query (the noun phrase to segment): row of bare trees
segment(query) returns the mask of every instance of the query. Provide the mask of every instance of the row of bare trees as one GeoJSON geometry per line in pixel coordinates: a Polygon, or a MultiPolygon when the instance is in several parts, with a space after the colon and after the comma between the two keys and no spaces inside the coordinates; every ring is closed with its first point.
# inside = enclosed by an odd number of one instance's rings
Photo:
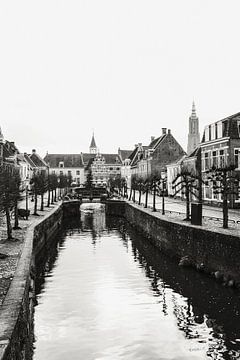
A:
{"type": "Polygon", "coordinates": [[[0,166],[0,213],[5,214],[7,227],[7,235],[8,239],[12,239],[12,229],[19,229],[19,219],[18,208],[19,202],[25,194],[26,206],[26,219],[28,219],[28,199],[30,194],[34,203],[33,215],[38,216],[38,201],[40,196],[40,205],[39,210],[43,211],[45,206],[48,207],[59,199],[63,197],[65,193],[67,193],[68,189],[71,185],[73,177],[64,175],[57,176],[56,174],[50,174],[45,171],[35,172],[30,182],[30,189],[27,188],[20,190],[21,186],[21,181],[18,169],[11,166],[0,166]],[[44,196],[47,192],[47,204],[44,204],[44,196]],[[12,216],[14,219],[14,224],[12,227],[11,220],[12,216]]]}
{"type": "MultiPolygon", "coordinates": [[[[186,203],[186,220],[190,220],[191,216],[190,211],[190,205],[192,200],[202,203],[202,189],[203,185],[207,186],[211,186],[214,195],[220,197],[222,201],[223,221],[223,227],[228,228],[228,211],[230,200],[232,196],[239,197],[240,183],[240,179],[239,172],[235,172],[235,168],[233,165],[220,168],[213,167],[202,176],[198,176],[194,171],[190,170],[186,167],[182,168],[179,174],[178,173],[172,183],[172,187],[174,191],[173,197],[179,194],[186,203]]],[[[165,207],[164,198],[166,194],[166,178],[158,174],[154,174],[154,175],[144,178],[134,175],[132,176],[131,181],[130,193],[128,199],[140,205],[142,202],[142,196],[145,195],[144,207],[148,208],[148,196],[151,191],[153,198],[152,210],[156,212],[156,196],[162,196],[162,214],[165,214],[165,207]],[[136,199],[136,191],[138,194],[138,199],[136,199]]],[[[116,191],[126,198],[127,190],[126,180],[120,177],[110,180],[110,192],[116,191]]]]}

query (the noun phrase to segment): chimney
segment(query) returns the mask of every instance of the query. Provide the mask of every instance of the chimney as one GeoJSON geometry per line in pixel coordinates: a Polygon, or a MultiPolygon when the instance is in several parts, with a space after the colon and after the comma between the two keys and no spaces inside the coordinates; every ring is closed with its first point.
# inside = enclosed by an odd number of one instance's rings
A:
{"type": "Polygon", "coordinates": [[[35,154],[36,152],[36,150],[34,149],[32,149],[32,154],[35,154]]]}
{"type": "Polygon", "coordinates": [[[138,143],[138,147],[141,147],[142,145],[142,143],[138,143]]]}
{"type": "Polygon", "coordinates": [[[162,128],[162,135],[166,135],[167,129],[168,128],[162,128]]]}
{"type": "Polygon", "coordinates": [[[168,134],[171,134],[171,129],[168,129],[168,134]]]}
{"type": "Polygon", "coordinates": [[[155,140],[155,136],[151,136],[151,142],[155,140]]]}

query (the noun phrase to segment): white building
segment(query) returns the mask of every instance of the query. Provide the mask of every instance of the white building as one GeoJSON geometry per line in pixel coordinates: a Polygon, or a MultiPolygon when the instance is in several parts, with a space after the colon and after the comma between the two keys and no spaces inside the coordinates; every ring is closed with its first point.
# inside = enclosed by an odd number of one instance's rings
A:
{"type": "Polygon", "coordinates": [[[82,154],[78,153],[80,154],[47,154],[44,159],[45,163],[46,162],[49,167],[49,172],[50,174],[63,175],[72,176],[72,180],[76,185],[84,184],[85,180],[84,171],[84,166],[82,156],[82,154]]]}

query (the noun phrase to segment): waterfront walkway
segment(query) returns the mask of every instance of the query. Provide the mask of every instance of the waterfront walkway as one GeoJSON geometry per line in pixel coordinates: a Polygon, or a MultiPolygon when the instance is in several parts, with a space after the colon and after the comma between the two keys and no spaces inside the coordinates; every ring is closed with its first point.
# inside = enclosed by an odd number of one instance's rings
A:
{"type": "MultiPolygon", "coordinates": [[[[165,216],[184,218],[186,213],[186,202],[180,199],[176,199],[168,197],[164,197],[165,205],[165,216]]],[[[220,207],[209,206],[204,204],[203,207],[203,225],[208,223],[213,224],[220,227],[222,226],[222,221],[223,217],[222,208],[220,207]]],[[[240,233],[240,209],[229,209],[229,228],[238,228],[240,233]]],[[[158,212],[162,212],[162,197],[156,196],[156,208],[158,212]]],[[[153,205],[153,197],[150,193],[148,196],[148,206],[151,208],[153,205]]],[[[141,200],[141,204],[144,205],[145,201],[145,195],[142,195],[141,200]]],[[[136,190],[135,202],[138,203],[138,193],[136,190]]]]}
{"type": "MultiPolygon", "coordinates": [[[[13,236],[13,240],[7,240],[7,230],[5,217],[1,213],[0,220],[0,308],[2,304],[9,287],[12,279],[16,270],[19,258],[21,254],[25,236],[27,228],[34,222],[37,222],[42,217],[52,210],[55,207],[60,203],[55,203],[55,205],[51,205],[49,208],[45,207],[43,212],[38,210],[39,217],[33,215],[34,202],[29,201],[29,205],[30,215],[28,220],[19,220],[19,225],[22,229],[14,230],[12,231],[13,236]],[[6,257],[3,255],[7,255],[6,257]]],[[[25,202],[23,201],[19,203],[19,208],[25,208],[25,202]]],[[[40,206],[40,201],[38,201],[38,209],[40,206]]],[[[45,205],[47,202],[47,196],[45,199],[45,205]]]]}

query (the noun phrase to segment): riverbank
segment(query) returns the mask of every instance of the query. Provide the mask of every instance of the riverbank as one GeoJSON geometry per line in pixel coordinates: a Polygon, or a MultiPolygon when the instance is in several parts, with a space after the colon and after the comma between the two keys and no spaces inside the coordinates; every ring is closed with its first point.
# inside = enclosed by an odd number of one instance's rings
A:
{"type": "Polygon", "coordinates": [[[155,212],[148,208],[146,210],[144,207],[128,201],[122,202],[122,206],[118,200],[114,207],[114,200],[107,205],[107,213],[111,215],[117,215],[124,216],[127,221],[154,244],[160,250],[164,252],[169,256],[175,258],[178,263],[183,266],[189,266],[213,276],[227,286],[240,288],[240,268],[238,256],[240,249],[240,232],[238,228],[234,227],[227,229],[221,228],[219,223],[217,226],[210,222],[204,222],[203,226],[193,225],[182,218],[174,214],[170,214],[162,215],[159,211],[155,212]]]}
{"type": "Polygon", "coordinates": [[[21,358],[25,360],[31,351],[30,342],[34,295],[34,258],[33,253],[40,251],[43,246],[56,231],[60,223],[61,217],[61,202],[46,209],[42,212],[39,211],[39,216],[35,216],[31,215],[28,220],[20,220],[20,224],[21,229],[13,231],[14,240],[6,240],[5,225],[3,222],[1,228],[0,253],[7,255],[0,260],[0,282],[1,286],[0,323],[0,359],[8,360],[15,358],[15,354],[21,354],[21,358]]]}

